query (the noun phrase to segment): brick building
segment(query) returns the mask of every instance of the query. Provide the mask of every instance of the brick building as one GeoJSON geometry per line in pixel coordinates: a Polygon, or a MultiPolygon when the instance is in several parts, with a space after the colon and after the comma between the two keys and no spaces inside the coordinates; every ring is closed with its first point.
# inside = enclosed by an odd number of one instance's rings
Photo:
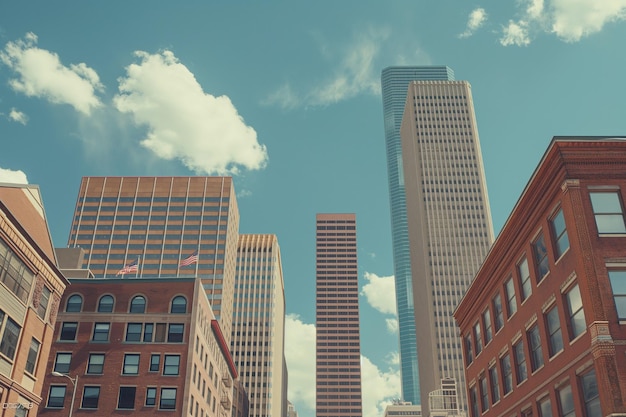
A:
{"type": "Polygon", "coordinates": [[[459,325],[464,347],[465,372],[470,416],[626,416],[626,234],[624,214],[626,191],[626,138],[596,137],[555,137],[522,194],[454,315],[459,325]]]}

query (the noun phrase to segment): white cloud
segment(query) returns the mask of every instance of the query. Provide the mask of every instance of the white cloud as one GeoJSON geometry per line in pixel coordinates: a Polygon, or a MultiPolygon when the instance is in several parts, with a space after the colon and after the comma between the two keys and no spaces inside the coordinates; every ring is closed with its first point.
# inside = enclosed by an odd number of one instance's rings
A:
{"type": "Polygon", "coordinates": [[[286,83],[268,96],[266,99],[262,100],[261,104],[266,105],[276,105],[283,109],[292,109],[298,107],[301,103],[301,99],[294,91],[290,84],[286,83]]]}
{"type": "Polygon", "coordinates": [[[375,309],[382,313],[396,315],[397,310],[396,308],[395,285],[393,276],[381,277],[373,273],[365,272],[364,276],[368,283],[363,286],[360,294],[365,296],[368,303],[375,309]]]}
{"type": "Polygon", "coordinates": [[[389,366],[387,370],[381,370],[366,357],[361,356],[362,390],[363,417],[379,417],[384,414],[385,407],[395,398],[400,398],[401,386],[400,372],[397,366],[389,366]]]}
{"type": "Polygon", "coordinates": [[[121,112],[130,114],[136,124],[148,127],[148,132],[141,144],[155,153],[158,157],[169,160],[178,159],[191,170],[197,173],[226,175],[237,174],[241,166],[250,170],[262,169],[267,163],[266,146],[258,144],[256,131],[247,125],[227,96],[216,97],[205,93],[193,74],[168,50],[154,54],[139,51],[135,52],[140,62],[129,65],[126,69],[127,75],[119,79],[119,94],[114,97],[114,105],[121,112]]]}
{"type": "Polygon", "coordinates": [[[529,0],[529,2],[526,11],[527,14],[530,19],[540,19],[543,17],[544,9],[544,0],[529,0]]]}
{"type": "Polygon", "coordinates": [[[584,37],[600,31],[606,23],[624,20],[626,19],[626,0],[552,0],[553,18],[552,31],[560,38],[568,42],[575,42],[584,37]]]}
{"type": "Polygon", "coordinates": [[[487,14],[485,9],[479,7],[470,12],[468,19],[467,25],[465,31],[459,35],[459,38],[466,38],[472,36],[476,30],[483,26],[487,19],[487,14]]]}
{"type": "Polygon", "coordinates": [[[504,46],[516,45],[519,46],[526,46],[530,44],[530,40],[528,30],[527,23],[523,21],[515,22],[510,20],[507,26],[503,27],[503,35],[500,39],[500,43],[504,46]]]}
{"type": "Polygon", "coordinates": [[[0,183],[9,183],[24,184],[28,184],[27,176],[24,172],[20,170],[14,171],[13,170],[0,168],[0,183]]]}
{"type": "Polygon", "coordinates": [[[387,318],[386,321],[386,326],[389,333],[396,334],[398,333],[398,325],[399,327],[398,320],[395,318],[387,318]]]}
{"type": "Polygon", "coordinates": [[[28,121],[28,116],[24,113],[15,109],[16,108],[12,108],[8,115],[9,120],[17,122],[23,125],[26,125],[28,121]]]}
{"type": "Polygon", "coordinates": [[[102,91],[103,87],[96,72],[83,63],[73,64],[67,67],[62,64],[57,54],[36,46],[38,38],[34,33],[28,32],[25,37],[14,42],[8,42],[5,47],[0,53],[0,60],[19,76],[10,80],[9,84],[15,91],[23,93],[27,96],[43,98],[54,104],[69,104],[76,110],[86,115],[90,114],[93,109],[103,105],[95,92],[102,91]]]}

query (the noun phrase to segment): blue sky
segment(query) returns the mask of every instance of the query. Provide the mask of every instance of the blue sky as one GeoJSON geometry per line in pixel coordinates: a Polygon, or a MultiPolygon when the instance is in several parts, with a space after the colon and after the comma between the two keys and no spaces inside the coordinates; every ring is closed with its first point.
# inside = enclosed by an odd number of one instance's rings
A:
{"type": "Polygon", "coordinates": [[[356,212],[360,273],[365,417],[379,416],[386,401],[399,395],[388,196],[380,82],[380,70],[391,65],[449,65],[458,79],[471,82],[495,230],[502,226],[551,139],[555,135],[623,135],[626,131],[626,89],[624,41],[626,37],[626,0],[414,1],[241,1],[137,2],[30,1],[0,3],[0,181],[39,184],[55,245],[65,246],[80,179],[88,175],[234,175],[243,233],[276,233],[281,244],[288,314],[286,353],[289,367],[290,397],[303,417],[314,416],[314,221],[317,212],[356,212]]]}

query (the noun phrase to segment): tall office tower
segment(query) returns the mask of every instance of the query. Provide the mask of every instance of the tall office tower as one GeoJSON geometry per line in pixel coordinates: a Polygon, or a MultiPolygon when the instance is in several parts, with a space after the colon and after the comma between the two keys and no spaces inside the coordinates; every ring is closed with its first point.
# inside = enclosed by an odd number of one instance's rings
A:
{"type": "Polygon", "coordinates": [[[316,377],[316,417],[362,417],[359,315],[356,228],[356,219],[354,214],[317,214],[316,219],[316,377]]]}
{"type": "Polygon", "coordinates": [[[285,378],[284,344],[285,310],[284,285],[280,250],[276,236],[269,234],[244,234],[239,236],[237,255],[231,348],[243,384],[249,396],[249,417],[283,417],[287,412],[283,394],[284,388],[287,382],[285,378]]]}
{"type": "MultiPolygon", "coordinates": [[[[467,289],[493,241],[493,230],[470,85],[465,81],[414,81],[409,84],[401,130],[401,136],[411,268],[413,279],[413,296],[421,391],[423,409],[427,408],[429,393],[439,389],[442,381],[456,380],[458,386],[464,387],[464,370],[461,341],[458,328],[452,314],[467,289]]],[[[462,412],[468,408],[465,390],[458,390],[458,409],[462,412]]]]}
{"type": "Polygon", "coordinates": [[[117,275],[145,278],[199,276],[224,335],[230,344],[236,254],[239,220],[238,209],[231,177],[84,177],[81,183],[67,247],[82,247],[86,253],[83,267],[91,270],[97,278],[113,278],[117,275]]]}
{"type": "Polygon", "coordinates": [[[384,69],[381,76],[384,120],[390,203],[395,283],[399,331],[399,346],[403,401],[420,405],[420,387],[418,375],[418,355],[415,336],[415,326],[411,267],[410,258],[403,168],[402,163],[402,149],[400,137],[400,127],[405,106],[408,86],[412,80],[454,80],[453,70],[445,66],[413,66],[411,67],[389,67],[384,69]]]}

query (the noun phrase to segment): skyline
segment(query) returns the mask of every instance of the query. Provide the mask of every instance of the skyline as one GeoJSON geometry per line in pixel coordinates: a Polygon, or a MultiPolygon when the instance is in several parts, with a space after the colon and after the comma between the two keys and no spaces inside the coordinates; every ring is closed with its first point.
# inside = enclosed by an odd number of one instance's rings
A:
{"type": "Polygon", "coordinates": [[[260,3],[160,5],[143,2],[87,5],[80,2],[0,4],[0,168],[3,179],[39,184],[55,245],[63,248],[67,242],[78,186],[83,176],[111,175],[184,176],[237,168],[234,180],[241,216],[240,233],[276,233],[281,249],[285,279],[287,360],[289,365],[290,397],[301,417],[313,416],[314,368],[314,219],[317,212],[355,212],[359,233],[359,277],[362,329],[364,416],[379,414],[384,400],[399,395],[395,303],[390,302],[393,289],[389,206],[380,82],[381,69],[395,65],[447,65],[455,70],[456,79],[471,82],[496,234],[503,225],[553,136],[618,134],[626,131],[621,91],[626,91],[626,80],[615,75],[626,62],[620,51],[626,34],[624,19],[625,1],[580,1],[570,8],[565,0],[506,2],[492,0],[470,5],[460,1],[431,4],[415,1],[379,2],[294,4],[279,0],[260,3]]]}

